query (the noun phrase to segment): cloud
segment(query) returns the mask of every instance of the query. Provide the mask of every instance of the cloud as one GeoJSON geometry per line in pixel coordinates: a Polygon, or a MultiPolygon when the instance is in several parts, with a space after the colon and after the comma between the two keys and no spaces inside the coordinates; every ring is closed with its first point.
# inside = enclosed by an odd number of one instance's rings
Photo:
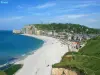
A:
{"type": "Polygon", "coordinates": [[[0,22],[8,22],[16,20],[19,20],[23,18],[25,16],[16,16],[14,17],[4,18],[0,18],[0,22]]]}
{"type": "Polygon", "coordinates": [[[74,19],[84,17],[89,15],[81,14],[72,14],[70,15],[65,15],[57,16],[57,18],[59,18],[62,19],[60,18],[65,19],[74,19]]]}
{"type": "Polygon", "coordinates": [[[8,18],[8,20],[18,20],[23,18],[25,16],[18,16],[14,17],[8,18]]]}
{"type": "Polygon", "coordinates": [[[35,6],[31,5],[26,7],[25,10],[27,10],[29,12],[36,11],[38,9],[42,9],[52,7],[56,5],[56,3],[51,2],[47,2],[49,3],[39,4],[35,6]]]}
{"type": "Polygon", "coordinates": [[[67,14],[64,15],[56,16],[49,19],[48,18],[48,22],[53,23],[51,22],[64,23],[71,23],[76,21],[78,24],[79,20],[80,20],[84,18],[87,18],[85,17],[89,15],[85,14],[70,14],[66,15],[67,14]]]}
{"type": "Polygon", "coordinates": [[[79,9],[73,8],[70,9],[64,9],[58,10],[54,10],[55,13],[61,13],[74,11],[79,9]]]}
{"type": "Polygon", "coordinates": [[[75,8],[82,8],[87,7],[92,5],[90,4],[79,4],[81,5],[76,5],[75,8]]]}
{"type": "Polygon", "coordinates": [[[72,4],[74,5],[69,5],[70,9],[80,9],[78,8],[82,9],[80,8],[85,8],[97,6],[100,6],[100,2],[98,1],[99,2],[95,1],[90,1],[86,0],[88,1],[82,1],[78,3],[79,2],[72,4]]]}
{"type": "Polygon", "coordinates": [[[1,0],[3,1],[0,1],[1,4],[8,4],[8,1],[7,1],[1,0]]]}
{"type": "Polygon", "coordinates": [[[20,8],[24,8],[20,5],[18,5],[17,8],[22,9],[20,8]]]}
{"type": "Polygon", "coordinates": [[[58,12],[55,13],[62,13],[66,12],[69,13],[75,11],[81,11],[79,12],[84,11],[85,12],[87,10],[83,9],[82,11],[82,8],[86,8],[96,6],[100,6],[100,4],[96,3],[97,2],[92,3],[91,1],[87,2],[83,2],[79,4],[75,4],[71,5],[69,4],[67,7],[60,10],[54,10],[58,12]]]}
{"type": "Polygon", "coordinates": [[[72,4],[74,3],[70,4],[66,4],[66,8],[64,4],[64,6],[61,4],[60,3],[56,5],[60,5],[60,6],[59,10],[58,8],[52,10],[56,13],[69,13],[75,11],[77,12],[78,10],[79,12],[84,11],[85,12],[90,10],[91,9],[87,10],[87,8],[86,10],[82,8],[86,8],[93,6],[99,6],[100,4],[99,4],[95,2],[92,3],[92,1],[88,1],[86,2],[76,3],[72,4]]]}
{"type": "Polygon", "coordinates": [[[97,22],[99,20],[93,19],[88,19],[89,22],[97,22]]]}
{"type": "Polygon", "coordinates": [[[41,8],[45,8],[52,7],[56,5],[56,3],[44,3],[46,4],[36,6],[36,8],[41,9],[41,8]]]}
{"type": "Polygon", "coordinates": [[[42,13],[33,13],[33,15],[35,15],[40,16],[44,14],[42,13]]]}
{"type": "Polygon", "coordinates": [[[74,6],[74,8],[83,8],[91,6],[100,6],[100,4],[96,2],[84,2],[86,3],[82,3],[74,6]]]}
{"type": "Polygon", "coordinates": [[[82,15],[67,15],[69,19],[70,18],[75,19],[76,18],[80,18],[88,15],[80,14],[82,15]]]}

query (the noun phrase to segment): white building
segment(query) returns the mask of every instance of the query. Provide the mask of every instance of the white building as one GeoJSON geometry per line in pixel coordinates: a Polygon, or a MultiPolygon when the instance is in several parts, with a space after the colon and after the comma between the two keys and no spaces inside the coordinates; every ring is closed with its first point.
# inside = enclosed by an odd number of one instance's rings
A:
{"type": "Polygon", "coordinates": [[[68,33],[67,34],[67,38],[68,40],[72,40],[72,34],[68,33]]]}

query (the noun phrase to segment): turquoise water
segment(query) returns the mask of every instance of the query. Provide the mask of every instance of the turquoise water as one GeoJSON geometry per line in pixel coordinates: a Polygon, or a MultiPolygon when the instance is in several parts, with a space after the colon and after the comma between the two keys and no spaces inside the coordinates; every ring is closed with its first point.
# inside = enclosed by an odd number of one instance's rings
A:
{"type": "Polygon", "coordinates": [[[43,45],[44,42],[41,40],[35,38],[22,35],[14,34],[13,35],[12,31],[0,31],[0,65],[3,64],[4,64],[10,59],[14,57],[17,57],[32,51],[35,50],[43,45]]]}

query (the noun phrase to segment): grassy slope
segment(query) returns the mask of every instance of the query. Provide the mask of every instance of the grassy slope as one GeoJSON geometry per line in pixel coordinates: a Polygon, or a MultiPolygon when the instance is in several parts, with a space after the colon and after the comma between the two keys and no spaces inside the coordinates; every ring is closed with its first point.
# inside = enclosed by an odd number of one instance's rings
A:
{"type": "MultiPolygon", "coordinates": [[[[22,67],[23,66],[19,64],[17,65],[13,65],[9,68],[1,72],[5,72],[6,74],[4,75],[12,75],[22,67]]],[[[1,73],[0,75],[2,75],[1,73]]]]}
{"type": "Polygon", "coordinates": [[[7,75],[4,71],[0,71],[0,75],[7,75]]]}
{"type": "Polygon", "coordinates": [[[90,40],[88,40],[86,46],[82,48],[79,52],[82,54],[92,56],[100,57],[100,37],[95,37],[97,38],[94,38],[90,40]]]}
{"type": "Polygon", "coordinates": [[[60,63],[54,64],[53,67],[60,67],[69,68],[69,67],[78,69],[78,70],[82,71],[87,75],[100,75],[100,37],[99,37],[92,39],[87,41],[87,42],[86,46],[81,49],[78,53],[73,53],[74,56],[70,59],[67,57],[65,56],[68,55],[72,55],[72,53],[66,53],[63,57],[60,63]]]}

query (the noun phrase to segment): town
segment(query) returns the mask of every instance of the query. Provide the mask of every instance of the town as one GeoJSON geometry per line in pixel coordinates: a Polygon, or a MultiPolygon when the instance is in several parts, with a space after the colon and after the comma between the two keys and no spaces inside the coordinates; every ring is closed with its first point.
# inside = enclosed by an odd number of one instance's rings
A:
{"type": "MultiPolygon", "coordinates": [[[[51,29],[45,29],[47,28],[45,27],[49,28],[46,26],[49,26],[50,27],[49,23],[48,25],[44,24],[43,26],[43,24],[37,25],[39,24],[33,25],[35,24],[31,25],[32,24],[24,26],[21,30],[13,30],[13,33],[22,34],[28,34],[32,35],[32,34],[40,36],[38,35],[40,35],[52,37],[60,40],[63,44],[67,44],[69,47],[69,51],[75,51],[76,52],[85,45],[86,42],[85,41],[95,37],[99,35],[100,29],[99,31],[98,29],[96,33],[91,33],[94,32],[94,31],[91,32],[87,34],[88,33],[81,33],[83,32],[79,33],[81,32],[75,33],[75,31],[73,30],[70,30],[70,33],[69,31],[66,31],[70,29],[65,28],[67,29],[63,28],[61,31],[60,28],[59,29],[60,31],[57,32],[57,31],[58,30],[53,28],[53,23],[51,26],[51,29]],[[44,26],[44,29],[41,27],[44,26]]],[[[59,27],[60,25],[59,24],[55,24],[54,22],[54,26],[58,25],[57,26],[59,27]]],[[[86,31],[89,31],[91,29],[86,28],[86,31]]],[[[82,27],[81,25],[78,25],[74,24],[77,26],[82,27]]],[[[63,24],[61,25],[63,26],[65,25],[63,24]]],[[[70,26],[70,25],[71,24],[67,25],[70,26]]],[[[84,25],[83,28],[85,28],[84,25]]],[[[75,26],[74,30],[75,28],[76,28],[75,26]]],[[[95,30],[97,29],[93,29],[95,30]]]]}

